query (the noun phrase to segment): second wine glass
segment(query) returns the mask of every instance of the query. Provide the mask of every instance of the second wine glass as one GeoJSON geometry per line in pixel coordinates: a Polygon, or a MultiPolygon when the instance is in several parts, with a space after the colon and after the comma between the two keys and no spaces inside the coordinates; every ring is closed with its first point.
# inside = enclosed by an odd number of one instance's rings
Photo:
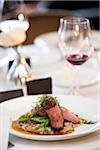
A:
{"type": "Polygon", "coordinates": [[[72,84],[71,83],[70,93],[75,95],[79,94],[79,78],[78,73],[81,65],[83,65],[91,56],[93,52],[93,48],[91,44],[91,32],[89,20],[85,18],[80,18],[76,17],[68,18],[65,17],[60,19],[60,24],[58,32],[59,36],[59,46],[66,60],[72,65],[73,65],[74,73],[74,80],[72,84]]]}

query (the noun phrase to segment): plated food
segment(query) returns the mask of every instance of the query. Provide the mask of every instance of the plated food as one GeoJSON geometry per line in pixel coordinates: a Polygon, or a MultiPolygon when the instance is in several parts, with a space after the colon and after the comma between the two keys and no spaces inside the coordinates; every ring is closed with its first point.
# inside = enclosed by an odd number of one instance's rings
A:
{"type": "Polygon", "coordinates": [[[63,106],[61,106],[57,99],[57,97],[54,97],[50,95],[41,95],[43,96],[39,96],[38,99],[37,104],[36,102],[35,106],[32,106],[32,109],[24,114],[21,115],[17,120],[13,120],[11,125],[13,129],[14,130],[20,132],[24,134],[39,135],[63,135],[71,133],[75,131],[76,127],[82,126],[84,124],[95,124],[95,122],[93,121],[89,121],[85,119],[82,118],[73,112],[70,111],[70,110],[63,106]]]}

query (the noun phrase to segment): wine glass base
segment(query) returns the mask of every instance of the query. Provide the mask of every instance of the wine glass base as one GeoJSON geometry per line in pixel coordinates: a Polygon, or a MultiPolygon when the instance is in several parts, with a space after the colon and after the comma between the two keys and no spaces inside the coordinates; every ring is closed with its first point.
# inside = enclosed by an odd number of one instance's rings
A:
{"type": "Polygon", "coordinates": [[[69,89],[67,94],[70,95],[80,95],[80,93],[79,89],[76,89],[76,87],[73,87],[69,88],[69,89]]]}

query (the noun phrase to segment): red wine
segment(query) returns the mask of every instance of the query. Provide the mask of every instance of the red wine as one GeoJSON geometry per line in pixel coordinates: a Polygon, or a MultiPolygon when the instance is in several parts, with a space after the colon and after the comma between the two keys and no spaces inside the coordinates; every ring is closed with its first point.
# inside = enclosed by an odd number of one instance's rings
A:
{"type": "Polygon", "coordinates": [[[65,57],[67,61],[74,65],[81,65],[88,60],[88,55],[84,54],[69,54],[71,55],[66,55],[65,57]]]}

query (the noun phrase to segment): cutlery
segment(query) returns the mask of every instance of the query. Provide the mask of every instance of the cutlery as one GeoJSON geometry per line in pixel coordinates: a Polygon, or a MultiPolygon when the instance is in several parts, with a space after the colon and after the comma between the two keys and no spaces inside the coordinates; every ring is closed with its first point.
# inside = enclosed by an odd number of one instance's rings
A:
{"type": "Polygon", "coordinates": [[[14,144],[9,141],[8,144],[8,148],[14,147],[14,144]]]}

